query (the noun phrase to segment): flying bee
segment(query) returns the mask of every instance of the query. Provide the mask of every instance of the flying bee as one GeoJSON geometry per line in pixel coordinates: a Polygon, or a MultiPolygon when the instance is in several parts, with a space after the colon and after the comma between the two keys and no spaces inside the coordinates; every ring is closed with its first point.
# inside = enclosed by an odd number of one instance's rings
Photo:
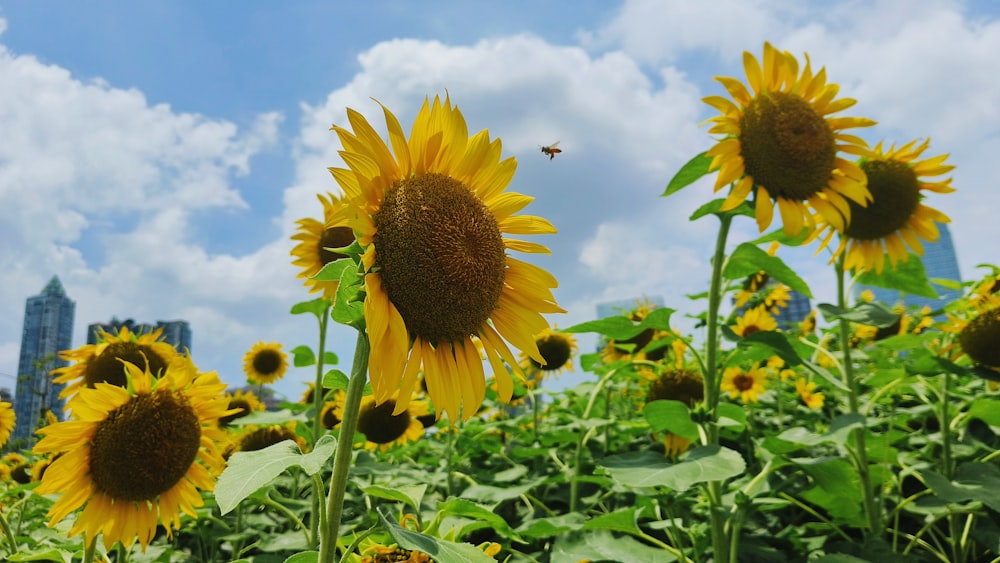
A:
{"type": "Polygon", "coordinates": [[[561,153],[562,149],[557,148],[560,142],[558,141],[548,146],[539,146],[542,153],[549,156],[551,161],[555,156],[555,155],[561,153]]]}

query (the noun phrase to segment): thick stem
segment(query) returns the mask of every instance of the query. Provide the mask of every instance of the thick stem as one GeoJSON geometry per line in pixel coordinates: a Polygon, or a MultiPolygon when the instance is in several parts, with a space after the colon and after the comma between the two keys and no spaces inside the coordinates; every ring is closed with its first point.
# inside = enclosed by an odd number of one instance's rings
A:
{"type": "MultiPolygon", "coordinates": [[[[866,445],[867,422],[865,416],[861,427],[853,432],[856,452],[855,457],[863,494],[864,509],[868,525],[868,537],[879,537],[881,533],[881,520],[872,489],[866,445]]],[[[839,319],[840,344],[843,355],[843,370],[845,383],[848,388],[848,401],[851,414],[862,414],[859,409],[858,384],[850,354],[849,325],[847,319],[839,319]]],[[[838,307],[842,310],[847,309],[847,301],[844,262],[844,256],[840,255],[835,264],[835,268],[837,279],[837,291],[838,307]]]]}
{"type": "MultiPolygon", "coordinates": [[[[708,445],[718,444],[717,408],[720,396],[721,379],[718,374],[719,336],[719,310],[722,299],[722,270],[725,257],[725,248],[733,215],[721,214],[720,225],[712,261],[712,273],[708,298],[709,302],[707,315],[706,362],[703,378],[704,392],[709,419],[707,423],[706,441],[708,445]]],[[[727,515],[722,505],[722,481],[710,481],[707,486],[714,560],[720,562],[728,561],[730,542],[726,532],[727,515]]]]}
{"type": "MultiPolygon", "coordinates": [[[[321,434],[322,422],[322,411],[324,395],[323,380],[326,335],[329,317],[329,303],[319,317],[319,342],[316,363],[315,385],[313,389],[313,405],[314,409],[313,432],[313,445],[317,443],[321,434]]],[[[319,541],[319,533],[320,519],[319,514],[322,509],[321,501],[323,496],[323,490],[314,486],[312,497],[312,509],[310,521],[310,539],[308,543],[311,548],[315,548],[319,541]]]]}
{"type": "Polygon", "coordinates": [[[6,519],[0,511],[0,527],[2,530],[8,544],[10,556],[18,553],[18,548],[16,539],[12,532],[6,519]]]}
{"type": "Polygon", "coordinates": [[[367,377],[370,344],[367,334],[362,330],[358,334],[351,375],[346,395],[332,474],[327,501],[327,521],[321,532],[320,554],[319,559],[320,563],[332,563],[335,558],[337,542],[346,489],[348,474],[352,459],[353,441],[357,425],[361,402],[367,377]]]}
{"type": "Polygon", "coordinates": [[[94,561],[96,550],[96,543],[97,539],[95,537],[90,539],[90,542],[88,543],[84,554],[83,563],[93,563],[94,561]]]}

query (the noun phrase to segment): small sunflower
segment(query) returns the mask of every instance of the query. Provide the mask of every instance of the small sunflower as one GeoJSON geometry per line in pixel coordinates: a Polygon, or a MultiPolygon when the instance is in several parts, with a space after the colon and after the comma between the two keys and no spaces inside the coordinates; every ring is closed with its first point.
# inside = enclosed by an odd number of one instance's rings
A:
{"type": "Polygon", "coordinates": [[[962,349],[975,363],[994,368],[1000,367],[1000,308],[994,308],[981,313],[967,323],[959,334],[959,342],[962,349]]]}
{"type": "Polygon", "coordinates": [[[384,451],[395,445],[402,445],[420,439],[424,434],[424,426],[419,417],[428,413],[427,404],[417,400],[411,400],[405,410],[398,412],[398,404],[395,398],[391,398],[379,404],[373,396],[363,398],[359,412],[357,430],[366,436],[367,442],[365,447],[372,450],[377,449],[384,451]]]}
{"type": "Polygon", "coordinates": [[[322,292],[324,297],[332,299],[339,285],[339,281],[320,281],[312,279],[326,264],[347,257],[330,249],[337,248],[345,248],[355,241],[354,233],[342,217],[338,217],[336,212],[343,205],[342,198],[329,193],[325,195],[316,194],[324,208],[324,221],[311,218],[297,220],[298,232],[290,238],[299,241],[290,253],[296,259],[291,263],[303,269],[296,277],[305,278],[304,283],[311,293],[322,292]]]}
{"type": "Polygon", "coordinates": [[[264,426],[252,426],[245,429],[243,433],[239,436],[236,449],[243,452],[257,451],[287,440],[294,440],[301,448],[305,446],[304,441],[298,437],[294,429],[296,424],[293,422],[286,424],[276,424],[264,426]]]}
{"type": "Polygon", "coordinates": [[[775,319],[766,310],[764,306],[749,309],[740,317],[739,317],[733,330],[736,334],[742,337],[746,337],[755,332],[762,331],[773,331],[778,329],[778,325],[775,319]]]}
{"type": "Polygon", "coordinates": [[[786,234],[795,235],[815,226],[808,209],[813,208],[830,223],[842,225],[850,220],[849,200],[862,205],[871,198],[865,187],[865,175],[857,165],[840,157],[841,152],[863,155],[867,149],[865,142],[856,136],[843,133],[845,129],[872,126],[876,122],[863,118],[830,116],[854,105],[856,100],[847,98],[835,99],[840,87],[827,81],[825,68],[813,74],[807,54],[805,66],[800,75],[797,58],[765,42],[762,66],[748,51],[743,58],[750,91],[738,79],[717,76],[732,98],[710,96],[702,99],[722,114],[707,120],[713,124],[709,133],[726,136],[706,153],[712,160],[709,170],[719,170],[714,190],[736,182],[721,208],[726,211],[737,207],[753,193],[758,227],[762,233],[772,222],[774,203],[778,207],[786,234]]]}
{"type": "Polygon", "coordinates": [[[341,390],[336,390],[330,400],[325,402],[321,411],[320,420],[323,427],[327,429],[332,429],[340,423],[344,402],[346,398],[346,393],[341,390]]]}
{"type": "Polygon", "coordinates": [[[259,341],[244,355],[244,369],[248,382],[255,384],[271,384],[284,376],[288,367],[287,354],[282,351],[282,345],[274,342],[266,343],[259,341]]]}
{"type": "Polygon", "coordinates": [[[227,426],[235,420],[246,416],[255,411],[260,411],[265,410],[265,406],[252,391],[245,391],[238,389],[228,397],[229,401],[228,410],[233,413],[221,417],[219,421],[220,426],[227,426]]]}
{"type": "Polygon", "coordinates": [[[943,175],[953,170],[954,166],[944,164],[947,154],[916,161],[929,146],[929,139],[919,145],[913,141],[897,149],[894,144],[884,151],[880,142],[867,157],[861,158],[860,165],[868,179],[868,188],[873,198],[866,208],[850,201],[849,224],[831,221],[819,230],[829,230],[820,248],[826,247],[834,233],[839,233],[840,243],[832,258],[845,254],[844,269],[882,273],[887,256],[891,267],[908,260],[907,246],[919,255],[924,254],[921,240],[933,242],[939,238],[939,231],[935,223],[947,223],[951,220],[944,214],[923,204],[924,192],[949,193],[955,191],[951,186],[951,178],[930,182],[926,178],[943,175]]]}
{"type": "Polygon", "coordinates": [[[816,330],[816,310],[813,308],[802,322],[800,326],[800,333],[802,337],[807,337],[815,334],[816,330]]]}
{"type": "Polygon", "coordinates": [[[16,423],[16,415],[11,403],[5,402],[0,402],[0,447],[3,447],[8,441],[16,423]]]}
{"type": "Polygon", "coordinates": [[[739,397],[742,403],[759,402],[759,395],[766,392],[767,376],[767,367],[757,367],[746,370],[739,367],[731,367],[724,370],[721,386],[721,392],[728,392],[731,398],[739,397]]]}
{"type": "Polygon", "coordinates": [[[704,399],[704,388],[702,375],[694,371],[685,369],[669,370],[656,378],[655,374],[648,388],[646,398],[647,403],[657,400],[674,400],[682,402],[691,407],[704,399]]]}
{"type": "Polygon", "coordinates": [[[520,356],[520,365],[525,374],[527,384],[532,388],[540,384],[547,374],[558,374],[567,370],[572,370],[573,357],[578,350],[578,345],[576,339],[572,334],[550,329],[546,329],[535,337],[536,344],[544,362],[539,362],[529,357],[526,353],[522,352],[520,356]]]}
{"type": "Polygon", "coordinates": [[[473,339],[480,340],[498,381],[501,400],[508,401],[513,391],[513,379],[503,361],[522,374],[505,340],[540,363],[544,361],[533,338],[549,326],[542,314],[562,312],[550,290],[558,285],[555,278],[541,268],[508,256],[507,251],[547,253],[548,249],[538,244],[506,238],[505,234],[522,235],[556,233],[556,229],[544,218],[514,215],[532,201],[531,197],[505,191],[516,169],[515,158],[501,159],[501,141],[491,140],[486,129],[470,137],[460,109],[436,97],[432,105],[426,99],[407,138],[394,114],[383,107],[392,151],[362,115],[348,108],[351,130],[334,125],[344,149],[340,153],[348,168],[331,168],[331,172],[345,193],[343,213],[337,215],[352,227],[364,249],[365,289],[364,313],[370,342],[369,373],[376,402],[384,403],[398,391],[397,414],[406,410],[420,371],[423,367],[430,397],[453,420],[472,417],[485,397],[485,373],[473,339]]]}
{"type": "Polygon", "coordinates": [[[73,350],[66,350],[59,353],[60,359],[74,363],[52,371],[53,384],[65,385],[58,397],[69,400],[82,388],[92,388],[98,383],[107,383],[123,387],[127,385],[125,373],[121,360],[144,367],[148,363],[151,373],[156,375],[167,367],[178,354],[174,346],[161,340],[162,328],[149,333],[136,334],[123,325],[115,335],[100,329],[97,335],[98,344],[87,344],[73,350]]]}
{"type": "Polygon", "coordinates": [[[814,382],[807,382],[805,378],[798,378],[795,385],[796,391],[799,397],[806,406],[812,409],[817,409],[822,408],[824,401],[824,393],[815,391],[817,384],[814,382]]]}
{"type": "Polygon", "coordinates": [[[195,507],[203,504],[199,489],[209,491],[214,487],[213,473],[220,471],[223,462],[215,443],[225,434],[217,426],[217,420],[227,412],[227,402],[223,394],[225,387],[214,373],[199,373],[187,358],[180,357],[155,378],[147,365],[143,369],[130,362],[123,362],[127,376],[127,388],[99,382],[94,388],[81,388],[72,402],[73,420],[50,425],[38,431],[45,436],[34,447],[34,452],[60,455],[49,466],[35,492],[42,494],[60,493],[60,497],[47,513],[52,527],[76,509],[84,507],[71,527],[70,536],[85,533],[85,544],[103,532],[104,546],[109,549],[118,540],[128,548],[138,539],[144,551],[155,534],[158,519],[168,534],[180,527],[180,511],[197,518],[195,507]]]}

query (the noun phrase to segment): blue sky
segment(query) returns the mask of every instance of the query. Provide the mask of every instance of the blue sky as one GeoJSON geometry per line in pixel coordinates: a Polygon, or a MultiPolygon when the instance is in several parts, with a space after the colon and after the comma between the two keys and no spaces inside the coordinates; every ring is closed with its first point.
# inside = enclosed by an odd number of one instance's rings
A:
{"type": "MultiPolygon", "coordinates": [[[[697,309],[682,296],[705,287],[714,224],[686,221],[690,212],[710,197],[711,187],[701,183],[668,200],[657,197],[678,166],[713,142],[699,123],[712,114],[699,98],[723,92],[712,75],[742,76],[741,51],[759,52],[765,39],[799,56],[806,51],[858,105],[844,113],[880,121],[864,138],[902,142],[931,136],[930,154],[950,153],[958,192],[926,202],[950,215],[963,276],[973,278],[976,264],[996,261],[1000,177],[993,162],[1000,151],[1000,20],[992,3],[945,1],[815,2],[718,0],[710,13],[695,2],[665,1],[364,3],[40,2],[0,2],[0,315],[11,321],[0,324],[0,386],[9,386],[17,365],[24,302],[57,273],[78,305],[74,346],[84,342],[86,324],[115,316],[146,321],[184,317],[193,324],[195,361],[239,385],[241,356],[258,339],[283,342],[289,348],[315,340],[309,320],[286,314],[292,303],[307,298],[287,257],[296,218],[320,215],[314,193],[337,189],[325,167],[339,165],[331,123],[346,123],[345,107],[354,107],[382,127],[373,97],[385,102],[407,128],[424,97],[449,92],[475,131],[486,127],[520,163],[512,189],[538,198],[526,211],[549,218],[561,232],[542,240],[554,254],[533,259],[560,279],[557,297],[569,314],[551,318],[562,327],[592,318],[597,303],[629,296],[655,296],[684,313],[697,309]],[[538,146],[559,140],[565,152],[552,162],[538,152],[538,146]]],[[[808,249],[783,249],[781,254],[809,280],[818,301],[832,301],[833,278],[825,260],[808,249]]],[[[330,343],[348,365],[353,335],[338,328],[330,343]]],[[[310,370],[294,370],[278,389],[296,397],[310,370]]],[[[757,235],[752,223],[738,223],[731,239],[735,245],[757,235]]]]}

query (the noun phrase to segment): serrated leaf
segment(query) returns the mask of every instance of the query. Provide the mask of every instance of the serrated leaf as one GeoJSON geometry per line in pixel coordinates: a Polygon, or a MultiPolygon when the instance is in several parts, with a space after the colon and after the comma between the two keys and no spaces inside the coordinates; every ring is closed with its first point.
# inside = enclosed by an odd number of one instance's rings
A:
{"type": "Polygon", "coordinates": [[[760,271],[764,271],[771,277],[785,284],[791,289],[811,298],[811,291],[806,283],[778,257],[770,255],[752,243],[742,243],[735,249],[726,262],[723,269],[723,276],[727,279],[742,279],[756,274],[760,271]]]}
{"type": "Polygon", "coordinates": [[[307,367],[315,364],[316,358],[314,353],[310,346],[300,345],[291,350],[293,357],[293,365],[296,367],[307,367]]]}
{"type": "Polygon", "coordinates": [[[832,321],[841,318],[848,321],[883,328],[891,326],[898,322],[901,316],[888,309],[883,303],[873,302],[863,302],[850,309],[844,309],[831,304],[822,303],[817,306],[826,321],[832,321]]]}
{"type": "Polygon", "coordinates": [[[745,462],[740,454],[732,450],[716,445],[693,447],[680,462],[670,463],[661,455],[650,451],[632,452],[607,457],[599,463],[617,482],[630,487],[655,487],[660,486],[683,492],[695,484],[702,482],[727,479],[741,474],[745,469],[745,462]]]}
{"type": "Polygon", "coordinates": [[[353,259],[346,257],[325,264],[320,271],[310,278],[316,281],[323,281],[328,282],[340,280],[344,270],[349,268],[356,269],[356,265],[353,259]]]}
{"type": "Polygon", "coordinates": [[[702,152],[683,165],[669,182],[661,197],[665,197],[671,195],[692,184],[709,173],[709,167],[713,159],[707,156],[705,152],[702,152]]]}
{"type": "Polygon", "coordinates": [[[229,458],[226,468],[219,477],[214,492],[216,500],[222,514],[226,514],[257,490],[269,484],[279,475],[292,466],[299,466],[310,475],[316,474],[333,454],[337,441],[330,435],[324,435],[317,443],[313,451],[304,455],[293,440],[286,440],[263,449],[251,452],[236,452],[229,458]]]}
{"type": "Polygon", "coordinates": [[[886,255],[885,266],[882,273],[878,274],[873,271],[867,271],[858,276],[857,283],[895,290],[905,293],[935,299],[939,297],[937,293],[929,283],[924,266],[919,256],[910,252],[907,262],[898,262],[894,269],[890,264],[886,255]]]}
{"type": "Polygon", "coordinates": [[[643,414],[653,431],[658,432],[667,431],[693,441],[699,438],[698,426],[691,419],[690,409],[684,403],[674,400],[655,400],[646,404],[643,410],[643,414]]]}
{"type": "Polygon", "coordinates": [[[377,511],[384,527],[400,547],[410,550],[418,550],[428,555],[438,563],[496,563],[494,559],[489,556],[472,544],[451,542],[402,528],[389,511],[384,507],[377,507],[377,511]]]}

